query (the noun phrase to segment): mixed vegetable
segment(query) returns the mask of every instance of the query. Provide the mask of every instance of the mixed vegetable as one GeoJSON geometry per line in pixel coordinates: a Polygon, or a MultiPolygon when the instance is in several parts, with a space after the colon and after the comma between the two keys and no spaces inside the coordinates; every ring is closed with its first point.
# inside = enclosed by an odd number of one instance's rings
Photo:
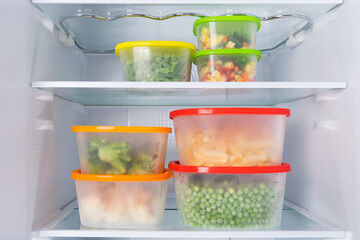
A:
{"type": "Polygon", "coordinates": [[[152,174],[156,173],[156,164],[159,156],[156,152],[152,155],[146,153],[137,151],[133,151],[129,143],[125,141],[115,143],[111,143],[102,138],[96,137],[90,139],[88,144],[87,161],[87,167],[90,174],[111,174],[115,175],[130,174],[152,174]]]}
{"type": "Polygon", "coordinates": [[[199,39],[200,41],[199,43],[201,47],[201,50],[214,49],[230,49],[237,48],[235,49],[246,48],[253,48],[255,47],[250,44],[251,43],[249,39],[243,35],[242,35],[235,31],[227,35],[222,34],[218,34],[214,35],[215,34],[214,32],[210,32],[210,29],[204,26],[201,30],[201,34],[199,39]]]}
{"type": "Polygon", "coordinates": [[[210,58],[206,63],[201,65],[199,77],[199,81],[224,82],[245,82],[254,81],[256,73],[256,61],[251,61],[251,58],[244,56],[239,56],[234,59],[229,58],[225,57],[221,58],[217,58],[217,60],[210,58]]]}
{"type": "Polygon", "coordinates": [[[182,218],[185,223],[195,227],[235,228],[265,228],[271,226],[276,218],[276,209],[274,205],[278,201],[275,190],[263,183],[250,183],[246,185],[239,184],[235,176],[222,176],[217,179],[211,184],[203,179],[202,174],[193,174],[189,178],[184,190],[184,196],[176,198],[181,199],[180,206],[182,210],[182,218]]]}
{"type": "Polygon", "coordinates": [[[151,51],[147,49],[143,51],[138,54],[143,57],[130,58],[124,61],[125,66],[122,68],[126,70],[125,71],[127,81],[141,81],[162,82],[166,81],[173,82],[185,81],[189,81],[191,65],[190,61],[190,57],[187,57],[180,54],[172,54],[168,51],[164,51],[154,54],[155,50],[151,51]]]}

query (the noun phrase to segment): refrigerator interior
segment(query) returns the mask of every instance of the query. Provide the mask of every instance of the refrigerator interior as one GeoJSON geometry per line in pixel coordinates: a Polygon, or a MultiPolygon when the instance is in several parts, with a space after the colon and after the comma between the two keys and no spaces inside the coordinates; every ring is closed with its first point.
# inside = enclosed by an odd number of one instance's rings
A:
{"type": "MultiPolygon", "coordinates": [[[[59,28],[47,14],[57,19],[63,12],[72,13],[76,7],[68,3],[60,12],[56,4],[41,5],[42,1],[17,0],[13,1],[2,1],[0,11],[6,21],[0,22],[3,30],[1,64],[0,99],[3,104],[0,125],[1,139],[0,143],[3,167],[0,175],[3,192],[0,208],[0,239],[82,239],[85,229],[58,234],[45,227],[56,223],[64,213],[75,206],[76,191],[74,182],[70,177],[71,171],[79,167],[75,134],[70,130],[73,125],[173,126],[168,116],[171,110],[190,107],[214,105],[219,106],[245,106],[252,105],[290,108],[291,114],[287,121],[283,161],[291,164],[293,170],[288,174],[285,198],[290,206],[312,219],[329,227],[329,232],[312,233],[311,225],[305,235],[299,232],[281,234],[281,229],[274,235],[253,231],[223,235],[210,232],[178,233],[178,238],[195,239],[207,238],[230,239],[290,239],[300,234],[301,239],[360,239],[360,215],[359,200],[360,188],[359,144],[360,140],[359,119],[359,84],[360,69],[357,63],[360,37],[354,26],[360,25],[357,14],[360,9],[360,3],[355,0],[347,0],[338,8],[321,16],[311,29],[300,33],[298,37],[284,46],[264,54],[257,71],[257,82],[278,82],[290,87],[273,89],[267,87],[232,89],[222,88],[193,89],[181,86],[173,89],[168,86],[147,89],[148,85],[111,89],[121,78],[118,58],[113,54],[83,53],[59,28]],[[291,85],[298,82],[309,84],[301,88],[291,85]],[[94,84],[90,91],[80,83],[94,84]],[[108,84],[106,88],[95,88],[104,81],[108,84]],[[238,98],[242,92],[248,93],[247,98],[238,98]],[[45,233],[52,233],[47,237],[41,235],[41,229],[45,233]],[[57,84],[65,84],[63,88],[56,88],[57,84]],[[70,88],[79,83],[81,88],[70,88]],[[252,104],[257,101],[269,104],[252,104]],[[125,98],[116,98],[125,93],[125,98]],[[39,82],[46,84],[36,87],[39,82]],[[108,104],[114,102],[124,104],[108,104]]],[[[191,33],[191,26],[195,18],[190,17],[176,28],[171,28],[181,18],[174,18],[158,22],[149,19],[131,20],[125,19],[121,24],[131,26],[120,29],[115,38],[119,41],[157,39],[181,40],[195,43],[196,38],[191,33]]],[[[104,28],[105,34],[117,28],[119,23],[106,27],[94,21],[81,30],[83,18],[67,25],[77,33],[77,41],[87,47],[109,49],[112,43],[109,39],[94,38],[92,34],[103,36],[101,32],[91,32],[104,28]]],[[[122,236],[126,239],[150,238],[147,231],[142,234],[132,230],[127,231],[128,237],[116,231],[99,230],[94,232],[88,231],[88,237],[103,237],[122,236]]],[[[266,49],[282,40],[281,29],[285,24],[273,28],[276,41],[270,37],[270,28],[259,36],[258,48],[266,49]]],[[[127,8],[154,15],[161,13],[165,15],[173,11],[172,5],[161,8],[139,4],[127,8]]],[[[176,143],[173,132],[169,137],[166,163],[177,158],[176,143]]],[[[318,1],[298,1],[303,7],[301,11],[316,15],[318,1]]],[[[269,15],[289,6],[282,1],[267,8],[260,0],[258,5],[269,10],[269,15]]],[[[211,14],[231,11],[230,5],[223,4],[217,8],[210,8],[204,13],[211,14]]],[[[169,199],[168,206],[174,207],[174,190],[171,182],[168,191],[169,199]]],[[[206,9],[203,5],[195,6],[185,2],[182,10],[206,9]]],[[[251,8],[256,14],[264,13],[263,8],[251,8]]],[[[158,234],[156,238],[171,239],[166,235],[158,234]]],[[[196,78],[196,70],[193,66],[192,78],[196,78]]],[[[94,5],[83,5],[84,10],[94,5]]],[[[173,235],[171,228],[166,230],[173,235]]]]}

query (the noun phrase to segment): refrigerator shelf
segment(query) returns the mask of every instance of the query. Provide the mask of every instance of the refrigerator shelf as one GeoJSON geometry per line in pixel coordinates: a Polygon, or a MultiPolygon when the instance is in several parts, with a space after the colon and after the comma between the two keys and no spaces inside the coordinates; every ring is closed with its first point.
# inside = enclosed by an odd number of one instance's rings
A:
{"type": "Polygon", "coordinates": [[[129,41],[150,40],[173,40],[190,42],[196,45],[196,38],[192,33],[192,23],[200,17],[242,14],[258,16],[262,21],[262,26],[258,34],[256,47],[264,53],[273,51],[287,43],[290,38],[292,46],[303,41],[303,37],[296,38],[299,33],[306,29],[310,28],[317,19],[342,4],[344,0],[299,0],[289,3],[284,0],[258,0],[254,1],[248,0],[233,0],[217,1],[201,0],[194,3],[188,0],[182,1],[169,0],[171,1],[159,0],[150,1],[138,0],[127,1],[121,0],[109,0],[105,1],[93,0],[32,0],[38,7],[50,17],[57,27],[63,31],[67,37],[66,44],[76,46],[85,53],[114,53],[114,48],[117,43],[129,41]]]}
{"type": "Polygon", "coordinates": [[[209,106],[269,106],[292,101],[330,90],[346,88],[346,82],[229,82],[225,83],[217,82],[124,82],[65,81],[40,81],[31,83],[32,87],[50,91],[57,96],[66,100],[88,106],[192,106],[196,105],[209,106]]]}
{"type": "Polygon", "coordinates": [[[293,238],[309,238],[313,239],[320,238],[327,238],[345,239],[348,233],[346,231],[317,220],[313,220],[310,216],[304,215],[307,211],[289,202],[285,201],[282,218],[282,223],[280,229],[235,231],[227,230],[201,230],[187,226],[181,223],[176,206],[174,197],[170,196],[167,201],[167,205],[162,223],[158,227],[138,229],[109,229],[89,228],[81,225],[80,222],[79,212],[76,201],[64,208],[58,216],[38,231],[32,233],[39,238],[66,237],[106,237],[110,238],[114,237],[137,238],[172,238],[176,235],[176,238],[207,238],[205,239],[216,238],[284,238],[288,239],[293,238]]]}

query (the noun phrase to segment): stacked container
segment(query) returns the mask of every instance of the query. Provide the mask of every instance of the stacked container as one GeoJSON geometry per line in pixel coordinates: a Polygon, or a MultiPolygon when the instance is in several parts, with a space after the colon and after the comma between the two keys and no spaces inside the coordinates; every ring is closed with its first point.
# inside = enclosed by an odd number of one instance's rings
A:
{"type": "Polygon", "coordinates": [[[153,127],[94,126],[74,126],[72,131],[76,132],[79,152],[80,164],[81,169],[73,171],[71,178],[75,179],[81,222],[84,226],[106,228],[141,227],[154,226],[162,220],[165,204],[168,181],[172,176],[171,172],[164,168],[168,134],[171,133],[171,128],[153,127]]]}
{"type": "Polygon", "coordinates": [[[204,17],[194,22],[193,33],[197,38],[199,51],[194,55],[194,62],[197,66],[199,77],[199,81],[222,82],[243,82],[254,81],[256,76],[256,68],[257,62],[261,57],[260,51],[254,49],[256,44],[256,35],[261,26],[260,19],[252,16],[238,15],[234,16],[204,17]]]}
{"type": "Polygon", "coordinates": [[[176,195],[181,218],[183,222],[195,227],[247,229],[252,228],[272,228],[280,225],[285,186],[286,172],[290,171],[290,166],[282,162],[282,158],[286,119],[290,114],[289,109],[263,108],[202,108],[198,109],[187,109],[177,110],[170,113],[170,118],[174,120],[174,125],[179,158],[180,162],[171,162],[169,166],[174,175],[176,195]]]}

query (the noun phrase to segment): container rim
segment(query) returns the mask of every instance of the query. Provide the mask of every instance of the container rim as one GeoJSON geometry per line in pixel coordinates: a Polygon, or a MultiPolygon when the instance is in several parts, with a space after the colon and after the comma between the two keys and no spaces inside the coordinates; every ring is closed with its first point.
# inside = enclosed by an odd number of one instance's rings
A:
{"type": "Polygon", "coordinates": [[[75,180],[86,181],[108,182],[140,182],[144,181],[148,182],[153,181],[164,181],[169,179],[172,178],[172,173],[169,169],[165,169],[164,173],[160,174],[144,175],[111,175],[89,174],[82,174],[80,169],[75,169],[77,170],[73,170],[71,174],[71,178],[75,180]]]}
{"type": "Polygon", "coordinates": [[[232,114],[261,115],[284,115],[287,117],[291,116],[290,115],[290,111],[289,109],[281,108],[196,108],[192,109],[183,109],[177,110],[170,112],[170,119],[173,119],[174,117],[190,115],[228,115],[232,114]]]}
{"type": "Polygon", "coordinates": [[[199,57],[213,55],[255,55],[257,56],[257,60],[258,62],[261,58],[261,53],[259,50],[251,49],[211,49],[209,50],[197,51],[193,57],[193,61],[195,65],[196,63],[196,59],[199,57]]]}
{"type": "Polygon", "coordinates": [[[73,132],[114,132],[135,133],[172,133],[172,128],[164,127],[152,127],[132,126],[73,126],[72,129],[73,132]]]}
{"type": "Polygon", "coordinates": [[[197,36],[196,31],[197,26],[200,24],[210,22],[217,22],[236,21],[249,21],[257,23],[257,30],[258,32],[261,26],[261,20],[257,17],[253,16],[241,15],[234,15],[232,16],[220,16],[204,17],[199,19],[194,22],[193,27],[193,33],[196,37],[197,36]]]}
{"type": "Polygon", "coordinates": [[[275,173],[290,172],[291,168],[289,164],[283,163],[278,166],[266,166],[244,167],[221,167],[215,166],[217,167],[203,166],[196,166],[180,165],[179,161],[173,161],[169,163],[169,169],[175,172],[197,173],[212,174],[258,174],[275,173]]]}
{"type": "Polygon", "coordinates": [[[196,51],[196,46],[192,44],[187,42],[177,41],[133,41],[131,42],[125,42],[117,44],[115,48],[115,52],[118,57],[120,57],[119,51],[122,49],[130,48],[135,47],[169,47],[186,48],[192,51],[192,56],[196,51]]]}

